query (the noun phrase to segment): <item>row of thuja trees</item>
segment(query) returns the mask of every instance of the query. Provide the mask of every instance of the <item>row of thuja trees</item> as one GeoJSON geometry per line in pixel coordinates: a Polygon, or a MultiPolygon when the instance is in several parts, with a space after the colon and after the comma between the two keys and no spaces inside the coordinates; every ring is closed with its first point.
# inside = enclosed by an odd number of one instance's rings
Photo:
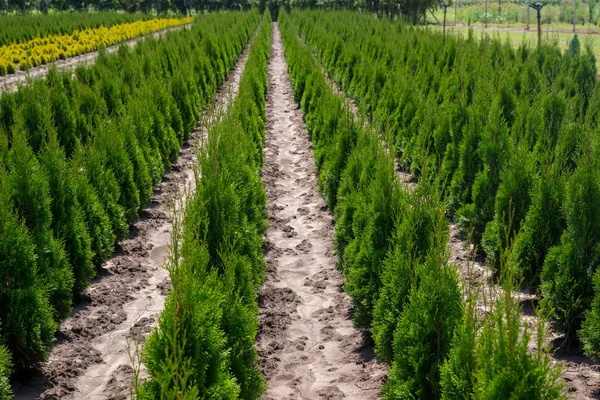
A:
{"type": "Polygon", "coordinates": [[[196,190],[176,211],[176,221],[173,228],[171,252],[168,265],[172,286],[157,328],[147,340],[143,353],[143,359],[151,378],[135,390],[138,399],[190,399],[207,398],[230,399],[260,399],[266,386],[262,375],[257,368],[258,357],[255,346],[258,329],[258,291],[263,282],[266,266],[263,254],[263,237],[267,230],[266,196],[261,178],[263,162],[263,144],[266,124],[265,101],[268,83],[267,66],[271,49],[271,16],[266,12],[251,45],[237,96],[225,110],[219,110],[208,128],[208,136],[199,148],[199,158],[196,168],[196,190]]]}
{"type": "MultiPolygon", "coordinates": [[[[79,67],[72,73],[61,74],[52,69],[44,79],[33,80],[14,93],[3,93],[0,99],[0,261],[0,342],[5,350],[0,351],[0,372],[10,373],[12,364],[17,369],[29,368],[46,359],[53,341],[58,322],[70,313],[73,299],[80,295],[103,262],[112,253],[115,241],[128,235],[129,226],[152,195],[153,184],[158,183],[177,155],[181,145],[191,132],[203,108],[210,103],[218,87],[237,60],[260,18],[258,12],[206,15],[190,29],[170,33],[160,40],[146,40],[132,49],[125,45],[112,55],[100,54],[92,67],[79,67]]],[[[0,380],[0,394],[7,397],[9,388],[0,380]]]]}
{"type": "Polygon", "coordinates": [[[574,42],[566,53],[553,46],[512,48],[495,40],[460,39],[354,14],[307,13],[293,13],[302,35],[314,48],[327,69],[342,88],[355,99],[361,110],[385,136],[390,146],[396,149],[400,164],[422,182],[430,181],[442,194],[447,215],[453,218],[465,236],[469,233],[485,254],[487,266],[499,274],[503,253],[510,248],[507,258],[523,279],[523,286],[541,292],[542,307],[556,331],[564,334],[564,347],[573,349],[583,345],[587,355],[597,357],[600,350],[600,286],[594,293],[594,282],[600,283],[597,268],[600,262],[600,184],[597,173],[599,162],[598,110],[600,106],[600,87],[596,83],[595,59],[590,50],[584,51],[574,42]]]}
{"type": "MultiPolygon", "coordinates": [[[[504,295],[491,297],[485,318],[480,319],[476,308],[476,295],[466,286],[464,295],[456,267],[448,263],[449,256],[447,246],[449,231],[443,194],[436,182],[423,179],[414,191],[409,191],[395,177],[394,155],[387,150],[379,135],[360,121],[356,121],[342,99],[334,94],[309,46],[299,40],[296,23],[319,40],[325,49],[339,56],[343,49],[362,42],[349,36],[338,42],[334,27],[329,35],[315,27],[330,21],[359,30],[369,45],[361,49],[365,54],[380,54],[380,39],[368,36],[376,30],[368,16],[358,24],[353,14],[300,13],[294,10],[291,15],[280,14],[279,19],[296,100],[300,103],[314,145],[320,188],[336,220],[335,242],[341,268],[346,278],[345,287],[352,299],[354,323],[373,337],[378,358],[390,364],[389,378],[382,393],[386,399],[433,398],[519,398],[536,399],[563,398],[564,394],[548,355],[542,350],[543,328],[541,321],[538,331],[538,352],[530,352],[528,348],[532,332],[520,320],[520,305],[510,294],[515,282],[509,267],[503,268],[504,295]]],[[[376,74],[376,65],[363,76],[371,83],[382,81],[382,74],[376,74]]],[[[360,55],[356,54],[343,65],[356,66],[360,55]]],[[[416,43],[407,30],[407,36],[396,42],[416,43]]],[[[387,57],[377,65],[389,66],[393,60],[387,57]]],[[[413,77],[420,70],[414,65],[413,77]]],[[[423,58],[431,53],[423,50],[423,58]]]]}

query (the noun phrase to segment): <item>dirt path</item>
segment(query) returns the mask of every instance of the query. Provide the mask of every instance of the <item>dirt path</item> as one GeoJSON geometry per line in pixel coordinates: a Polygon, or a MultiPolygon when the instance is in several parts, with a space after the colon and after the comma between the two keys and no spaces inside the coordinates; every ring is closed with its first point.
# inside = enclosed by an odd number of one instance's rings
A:
{"type": "MultiPolygon", "coordinates": [[[[82,64],[86,65],[92,63],[98,55],[99,51],[95,51],[77,56],[70,57],[64,60],[58,60],[52,63],[47,64],[32,68],[28,71],[23,71],[19,70],[15,73],[0,77],[0,94],[4,91],[16,91],[19,85],[25,82],[29,79],[44,77],[50,69],[52,65],[55,65],[59,71],[69,69],[75,69],[78,65],[82,64]]],[[[116,52],[121,45],[125,44],[132,48],[140,41],[149,38],[160,38],[170,31],[177,30],[190,27],[192,24],[176,26],[138,37],[122,43],[108,47],[104,50],[109,54],[116,52]]]]}
{"type": "MultiPolygon", "coordinates": [[[[196,143],[207,134],[201,123],[183,147],[177,162],[156,188],[150,204],[144,210],[138,222],[132,227],[130,237],[118,244],[116,254],[107,261],[98,278],[93,282],[88,291],[89,302],[77,307],[69,318],[61,324],[58,334],[58,341],[53,349],[49,360],[42,368],[42,373],[26,381],[17,382],[14,386],[15,399],[88,399],[92,400],[129,398],[130,383],[134,373],[128,349],[135,347],[133,338],[142,339],[152,330],[163,307],[170,285],[168,273],[163,266],[171,240],[170,234],[172,225],[169,211],[177,199],[184,199],[185,194],[196,189],[193,169],[196,159],[196,143]]],[[[227,107],[231,99],[237,95],[241,76],[247,59],[247,48],[219,91],[212,109],[207,111],[205,118],[209,120],[227,107]]]]}
{"type": "Polygon", "coordinates": [[[269,387],[264,399],[374,399],[379,397],[385,368],[374,361],[372,351],[361,346],[362,334],[353,328],[350,315],[351,306],[349,297],[342,291],[343,279],[336,267],[332,240],[334,232],[333,221],[318,190],[311,144],[303,123],[301,113],[293,99],[279,28],[275,22],[273,26],[272,54],[269,69],[269,89],[267,105],[267,136],[265,144],[265,164],[263,179],[269,202],[269,227],[266,237],[267,278],[261,292],[260,330],[258,344],[261,365],[269,387]]]}

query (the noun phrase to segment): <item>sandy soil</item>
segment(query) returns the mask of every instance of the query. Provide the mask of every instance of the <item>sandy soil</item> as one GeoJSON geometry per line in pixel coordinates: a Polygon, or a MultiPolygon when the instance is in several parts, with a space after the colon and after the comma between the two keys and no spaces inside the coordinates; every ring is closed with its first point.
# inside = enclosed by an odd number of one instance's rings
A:
{"type": "MultiPolygon", "coordinates": [[[[32,68],[27,71],[23,71],[19,70],[15,73],[0,77],[0,93],[3,91],[16,91],[19,85],[25,82],[29,79],[44,77],[50,69],[52,65],[56,66],[58,70],[74,69],[81,64],[91,64],[99,54],[98,50],[94,52],[86,53],[78,56],[70,57],[64,60],[58,60],[52,63],[42,65],[32,68]]],[[[106,52],[110,54],[116,52],[121,45],[125,44],[132,48],[140,41],[149,38],[158,38],[165,35],[169,31],[177,30],[191,26],[191,24],[173,27],[162,30],[146,35],[112,46],[105,48],[106,52]]]]}
{"type": "Polygon", "coordinates": [[[386,375],[385,368],[374,361],[372,350],[363,346],[361,333],[353,328],[350,315],[351,309],[350,299],[343,289],[343,278],[335,266],[335,256],[333,248],[333,219],[318,191],[311,144],[302,120],[301,112],[294,102],[278,26],[274,23],[271,61],[269,65],[269,86],[267,106],[267,135],[265,145],[265,164],[263,179],[269,202],[269,227],[265,242],[267,265],[267,278],[260,295],[260,330],[257,344],[261,361],[261,368],[267,379],[269,387],[264,399],[374,399],[379,397],[382,381],[386,375]]]}
{"type": "MultiPolygon", "coordinates": [[[[130,355],[153,328],[162,309],[170,286],[168,271],[163,267],[171,240],[171,211],[174,204],[182,204],[186,194],[195,189],[194,168],[196,157],[196,150],[206,133],[205,124],[200,123],[190,139],[184,144],[177,162],[156,188],[153,198],[131,230],[129,238],[119,243],[113,257],[109,259],[87,292],[88,302],[77,306],[70,317],[62,323],[57,335],[58,339],[49,359],[38,374],[14,383],[15,399],[120,399],[129,397],[130,385],[134,372],[130,355]]],[[[232,98],[236,96],[247,55],[246,50],[218,93],[213,107],[205,113],[204,119],[209,120],[226,108],[232,98]]]]}

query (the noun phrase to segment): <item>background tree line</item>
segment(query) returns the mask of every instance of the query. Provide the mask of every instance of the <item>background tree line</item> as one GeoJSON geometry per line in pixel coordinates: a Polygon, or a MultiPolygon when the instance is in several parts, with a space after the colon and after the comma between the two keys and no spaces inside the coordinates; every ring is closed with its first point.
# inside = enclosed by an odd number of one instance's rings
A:
{"type": "Polygon", "coordinates": [[[289,10],[291,8],[351,9],[367,12],[374,12],[381,16],[387,16],[393,18],[401,18],[408,22],[417,23],[423,20],[426,13],[437,9],[441,5],[441,0],[0,0],[0,4],[4,3],[0,13],[28,13],[56,11],[116,11],[154,13],[162,14],[172,12],[187,14],[214,11],[222,9],[248,9],[255,6],[262,10],[268,7],[274,13],[275,20],[278,8],[282,6],[289,10]]]}
{"type": "Polygon", "coordinates": [[[172,13],[192,14],[223,9],[230,9],[237,10],[250,8],[258,5],[258,0],[0,0],[0,13],[22,14],[24,13],[80,11],[115,11],[153,13],[163,14],[172,13]]]}

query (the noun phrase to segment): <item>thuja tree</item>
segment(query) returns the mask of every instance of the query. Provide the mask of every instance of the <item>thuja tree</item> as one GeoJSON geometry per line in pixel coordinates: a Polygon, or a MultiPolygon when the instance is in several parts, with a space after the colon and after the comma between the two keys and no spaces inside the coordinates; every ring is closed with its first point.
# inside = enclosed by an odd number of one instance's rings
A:
{"type": "Polygon", "coordinates": [[[540,282],[540,276],[548,250],[559,243],[565,224],[562,211],[564,192],[564,179],[555,172],[551,171],[544,171],[533,188],[531,205],[524,221],[523,228],[516,237],[512,255],[512,262],[519,267],[526,285],[537,288],[540,282]]]}
{"type": "MultiPolygon", "coordinates": [[[[14,365],[18,368],[45,360],[50,348],[57,325],[52,318],[52,308],[47,299],[46,290],[38,281],[37,271],[38,267],[34,240],[14,208],[10,195],[10,178],[7,172],[0,168],[0,237],[4,238],[0,242],[0,278],[3,283],[4,290],[0,291],[0,317],[2,342],[12,354],[14,365]]],[[[10,374],[10,357],[0,346],[0,375],[4,375],[6,369],[10,374]]],[[[0,377],[0,398],[7,393],[6,382],[0,377]]]]}
{"type": "Polygon", "coordinates": [[[528,325],[522,322],[522,310],[518,300],[513,297],[514,289],[518,274],[514,275],[515,268],[507,262],[511,251],[509,242],[509,248],[500,253],[500,275],[501,289],[483,293],[469,290],[463,323],[457,328],[449,358],[442,368],[442,398],[447,399],[562,399],[566,398],[562,383],[559,381],[560,369],[553,367],[552,361],[544,348],[545,328],[545,318],[539,317],[534,344],[533,337],[528,325]],[[477,301],[482,294],[489,311],[484,316],[482,321],[478,322],[477,301]]]}
{"type": "Polygon", "coordinates": [[[56,237],[51,228],[52,224],[51,200],[49,184],[45,173],[41,168],[31,148],[27,145],[25,135],[20,131],[14,130],[13,135],[12,146],[8,156],[9,184],[11,199],[16,210],[30,232],[35,245],[35,252],[37,259],[37,270],[54,310],[56,319],[63,317],[70,313],[73,283],[73,275],[63,245],[56,237]]]}
{"type": "Polygon", "coordinates": [[[420,193],[410,193],[403,190],[401,200],[403,205],[395,223],[396,229],[391,243],[391,247],[385,260],[381,279],[382,285],[374,310],[372,333],[375,342],[377,355],[386,362],[391,363],[395,357],[393,348],[394,336],[399,319],[408,301],[414,282],[416,272],[425,260],[430,249],[434,247],[437,232],[448,228],[444,219],[441,227],[429,200],[420,193]]]}
{"type": "Polygon", "coordinates": [[[12,370],[12,363],[10,353],[4,345],[0,345],[0,400],[8,400],[13,398],[13,395],[11,387],[9,378],[11,374],[12,370]]]}
{"type": "Polygon", "coordinates": [[[84,219],[85,216],[76,195],[76,181],[73,177],[74,172],[67,163],[64,152],[57,140],[51,140],[39,154],[41,166],[47,176],[50,190],[52,219],[52,229],[57,238],[63,241],[72,270],[74,281],[73,294],[78,295],[89,285],[89,281],[95,274],[95,269],[92,260],[93,256],[91,238],[84,219]]]}
{"type": "MultiPolygon", "coordinates": [[[[435,244],[423,263],[415,268],[415,276],[405,308],[400,316],[394,336],[394,360],[390,372],[390,378],[384,389],[384,399],[411,398],[439,398],[441,393],[440,382],[440,369],[450,352],[452,340],[456,327],[462,323],[463,309],[463,300],[456,266],[448,264],[448,257],[446,249],[447,235],[438,229],[435,244]]],[[[438,218],[443,219],[443,213],[439,209],[438,218]]]]}
{"type": "Polygon", "coordinates": [[[523,148],[516,148],[500,175],[501,181],[496,194],[494,220],[487,224],[482,240],[482,246],[486,254],[486,265],[499,273],[499,257],[501,252],[520,230],[531,201],[530,190],[535,177],[533,160],[523,148]]]}
{"type": "Polygon", "coordinates": [[[393,163],[381,147],[377,139],[370,134],[361,134],[355,150],[349,158],[347,167],[342,174],[340,192],[340,200],[336,209],[336,217],[339,224],[336,228],[336,243],[342,255],[343,268],[347,278],[346,289],[352,298],[354,306],[354,324],[364,328],[371,328],[373,310],[381,288],[383,264],[394,228],[394,216],[402,204],[398,201],[399,191],[394,185],[393,163]]]}
{"type": "Polygon", "coordinates": [[[592,277],[600,261],[600,250],[598,246],[598,238],[600,238],[600,194],[595,165],[588,155],[581,158],[577,169],[571,178],[567,186],[564,204],[563,203],[567,227],[561,237],[560,244],[549,250],[541,277],[542,285],[543,304],[548,311],[552,322],[557,330],[565,334],[566,343],[569,347],[577,343],[577,331],[580,329],[584,313],[591,305],[593,297],[592,277]]]}
{"type": "Polygon", "coordinates": [[[585,319],[582,325],[582,329],[580,330],[579,335],[581,341],[586,355],[595,360],[600,359],[600,272],[597,271],[594,276],[593,280],[594,286],[594,292],[595,294],[591,309],[585,314],[585,319]]]}

